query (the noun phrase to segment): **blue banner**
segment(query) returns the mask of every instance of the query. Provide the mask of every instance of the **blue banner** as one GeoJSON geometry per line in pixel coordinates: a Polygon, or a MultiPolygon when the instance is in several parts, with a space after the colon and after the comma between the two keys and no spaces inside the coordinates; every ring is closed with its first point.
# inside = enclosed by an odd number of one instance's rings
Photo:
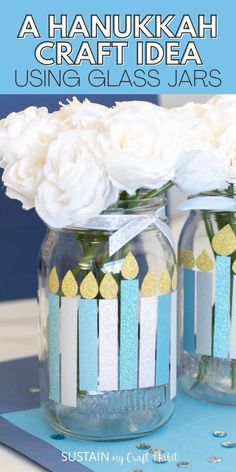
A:
{"type": "Polygon", "coordinates": [[[9,0],[2,7],[2,13],[0,18],[1,52],[0,94],[104,94],[215,93],[235,93],[234,43],[233,39],[236,4],[228,3],[221,0],[178,0],[159,0],[120,2],[104,0],[100,2],[89,1],[81,2],[74,0],[52,0],[48,2],[34,2],[27,0],[9,0]]]}

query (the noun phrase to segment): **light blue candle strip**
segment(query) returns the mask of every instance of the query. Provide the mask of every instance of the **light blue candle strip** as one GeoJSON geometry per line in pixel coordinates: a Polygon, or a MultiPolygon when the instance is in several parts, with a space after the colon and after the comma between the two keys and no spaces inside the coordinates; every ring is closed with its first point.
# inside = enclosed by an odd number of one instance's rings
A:
{"type": "Polygon", "coordinates": [[[49,293],[49,381],[50,385],[49,390],[49,397],[56,402],[60,402],[60,317],[59,315],[60,301],[58,296],[53,294],[49,293]]]}
{"type": "Polygon", "coordinates": [[[121,298],[120,321],[120,389],[123,390],[137,388],[138,384],[138,324],[139,302],[139,284],[138,280],[121,280],[121,298]]]}
{"type": "Polygon", "coordinates": [[[157,357],[156,380],[156,385],[159,386],[164,385],[169,383],[170,373],[170,333],[171,311],[171,293],[158,297],[158,311],[157,334],[157,357]]]}
{"type": "Polygon", "coordinates": [[[212,296],[212,274],[198,271],[196,274],[196,351],[198,354],[210,356],[212,355],[212,296]]]}
{"type": "Polygon", "coordinates": [[[177,293],[176,291],[171,294],[171,334],[170,357],[170,398],[172,399],[176,397],[177,385],[177,293]]]}
{"type": "Polygon", "coordinates": [[[79,306],[79,389],[83,391],[97,391],[98,387],[98,330],[97,325],[98,321],[97,308],[97,300],[95,299],[90,300],[84,299],[80,299],[79,306]]]}
{"type": "Polygon", "coordinates": [[[233,285],[232,304],[231,321],[230,336],[230,358],[232,359],[236,359],[236,275],[234,275],[233,278],[233,285]]]}
{"type": "Polygon", "coordinates": [[[217,256],[216,261],[216,291],[215,312],[214,329],[213,352],[214,357],[224,358],[228,358],[229,354],[229,341],[230,319],[230,307],[231,303],[230,300],[231,278],[231,258],[223,256],[217,256]]]}
{"type": "Polygon", "coordinates": [[[184,350],[190,352],[195,352],[195,270],[185,269],[184,270],[184,325],[183,342],[184,350]]]}

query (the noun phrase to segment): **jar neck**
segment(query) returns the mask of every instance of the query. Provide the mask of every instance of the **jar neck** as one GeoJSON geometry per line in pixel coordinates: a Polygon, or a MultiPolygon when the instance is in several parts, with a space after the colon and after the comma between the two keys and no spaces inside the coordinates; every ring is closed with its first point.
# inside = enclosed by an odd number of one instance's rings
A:
{"type": "Polygon", "coordinates": [[[223,189],[219,190],[215,190],[207,192],[203,192],[199,194],[191,196],[190,198],[202,197],[213,196],[221,196],[232,197],[230,198],[236,197],[236,181],[234,182],[230,182],[228,186],[223,189]]]}
{"type": "MultiPolygon", "coordinates": [[[[236,183],[230,182],[226,188],[219,190],[215,190],[207,192],[204,192],[194,195],[188,197],[188,200],[197,200],[198,198],[205,199],[206,206],[209,206],[209,202],[207,202],[208,196],[212,200],[210,204],[213,208],[206,209],[199,207],[199,209],[194,209],[194,203],[193,205],[193,209],[191,210],[191,214],[202,214],[206,217],[212,217],[217,219],[217,215],[228,215],[230,212],[232,216],[236,215],[236,211],[227,209],[227,199],[236,199],[236,183]],[[226,209],[223,209],[225,205],[224,205],[220,199],[221,197],[225,198],[226,204],[226,209]],[[220,200],[220,208],[217,207],[220,200]],[[214,201],[214,197],[216,197],[216,201],[214,201]]],[[[203,201],[200,202],[203,203],[203,201]]],[[[195,203],[198,204],[198,202],[195,203]]]]}
{"type": "Polygon", "coordinates": [[[164,208],[166,205],[167,201],[164,194],[158,196],[150,197],[144,192],[143,194],[139,194],[137,198],[132,197],[127,199],[122,200],[120,199],[117,203],[113,205],[102,213],[105,214],[148,214],[153,213],[159,209],[163,208],[163,213],[165,214],[164,208]]]}
{"type": "MultiPolygon", "coordinates": [[[[120,200],[105,211],[101,214],[108,218],[110,214],[111,215],[135,215],[139,216],[144,215],[150,215],[154,214],[158,210],[160,210],[159,216],[162,220],[167,221],[165,207],[167,203],[167,200],[163,194],[157,196],[151,197],[146,197],[145,191],[142,195],[139,194],[137,198],[131,198],[120,200]]],[[[56,233],[71,232],[85,232],[90,231],[98,233],[102,232],[103,233],[110,230],[89,229],[77,226],[79,227],[71,227],[56,229],[48,226],[48,230],[56,233]]]]}

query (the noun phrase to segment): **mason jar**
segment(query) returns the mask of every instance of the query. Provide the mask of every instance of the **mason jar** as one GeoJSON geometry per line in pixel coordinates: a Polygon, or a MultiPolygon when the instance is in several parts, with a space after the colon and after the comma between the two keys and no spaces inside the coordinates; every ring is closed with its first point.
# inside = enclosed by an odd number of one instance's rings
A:
{"type": "MultiPolygon", "coordinates": [[[[42,244],[39,273],[39,297],[41,333],[40,380],[41,399],[49,422],[57,431],[70,436],[98,441],[135,438],[150,433],[168,420],[174,409],[176,390],[176,293],[177,273],[174,249],[157,224],[153,223],[109,257],[109,240],[116,231],[80,228],[68,228],[60,230],[49,228],[42,244]]],[[[165,202],[164,197],[146,199],[141,205],[134,200],[121,201],[106,213],[106,219],[116,215],[135,215],[134,224],[140,216],[153,215],[162,208],[161,223],[167,223],[164,210],[165,202]]]]}
{"type": "MultiPolygon", "coordinates": [[[[235,187],[231,185],[223,192],[214,192],[206,194],[200,196],[200,208],[204,198],[204,205],[209,210],[195,210],[191,212],[182,230],[179,245],[179,290],[178,301],[179,323],[179,378],[183,389],[192,396],[202,400],[226,404],[236,404],[236,216],[234,199],[235,187]],[[223,210],[231,207],[231,211],[223,210]]],[[[199,199],[198,195],[193,200],[199,199]]],[[[194,208],[199,205],[193,204],[194,208]]]]}

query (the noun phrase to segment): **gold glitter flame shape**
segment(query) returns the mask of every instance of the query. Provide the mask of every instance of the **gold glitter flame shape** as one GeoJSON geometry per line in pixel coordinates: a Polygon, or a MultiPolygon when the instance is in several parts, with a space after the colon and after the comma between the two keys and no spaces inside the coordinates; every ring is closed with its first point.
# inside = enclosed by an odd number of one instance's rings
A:
{"type": "Polygon", "coordinates": [[[169,293],[169,292],[171,288],[171,278],[168,270],[166,269],[164,269],[161,275],[160,280],[159,286],[160,290],[160,293],[164,295],[165,294],[169,293]]]}
{"type": "Polygon", "coordinates": [[[177,268],[175,265],[173,272],[171,284],[172,290],[175,291],[177,290],[177,268]]]}
{"type": "Polygon", "coordinates": [[[82,297],[86,299],[93,299],[97,296],[99,288],[98,285],[97,281],[93,273],[91,272],[89,272],[83,280],[80,286],[80,292],[82,297]]]}
{"type": "Polygon", "coordinates": [[[157,280],[154,273],[150,271],[146,274],[146,275],[142,283],[141,290],[144,296],[151,297],[156,295],[158,286],[157,280]]]}
{"type": "Polygon", "coordinates": [[[56,267],[54,267],[51,271],[49,277],[49,289],[51,293],[56,294],[58,291],[60,286],[59,281],[59,279],[57,273],[56,267]]]}
{"type": "Polygon", "coordinates": [[[135,258],[131,252],[129,252],[124,261],[121,268],[121,273],[124,278],[128,280],[136,279],[135,278],[139,272],[139,267],[137,262],[135,258]]]}
{"type": "Polygon", "coordinates": [[[213,270],[214,265],[213,261],[205,250],[203,250],[196,260],[196,265],[199,270],[203,272],[209,272],[213,270]]]}
{"type": "Polygon", "coordinates": [[[212,246],[215,252],[219,255],[224,256],[228,256],[232,254],[236,249],[236,237],[230,225],[231,224],[228,224],[225,226],[213,237],[212,242],[212,246]]]}
{"type": "Polygon", "coordinates": [[[69,270],[66,274],[62,282],[62,291],[65,296],[68,297],[72,298],[76,296],[78,292],[78,285],[75,279],[71,270],[69,270]]]}
{"type": "Polygon", "coordinates": [[[182,251],[181,256],[181,263],[183,266],[185,268],[189,269],[193,269],[195,264],[195,261],[193,253],[191,249],[186,249],[182,251]]]}
{"type": "Polygon", "coordinates": [[[100,292],[103,298],[106,299],[112,299],[117,297],[118,291],[118,285],[113,276],[108,272],[109,273],[106,273],[100,285],[100,292]]]}
{"type": "Polygon", "coordinates": [[[232,266],[232,269],[235,274],[236,272],[236,260],[235,260],[232,266]]]}

